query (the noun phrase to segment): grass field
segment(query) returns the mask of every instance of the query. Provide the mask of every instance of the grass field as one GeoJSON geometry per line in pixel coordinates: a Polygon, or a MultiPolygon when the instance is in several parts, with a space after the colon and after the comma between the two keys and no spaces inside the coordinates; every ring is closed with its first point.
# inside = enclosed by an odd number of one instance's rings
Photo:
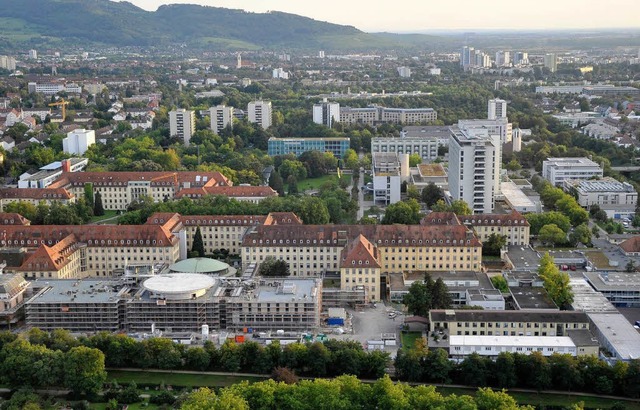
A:
{"type": "MultiPolygon", "coordinates": [[[[524,405],[526,404],[535,406],[538,408],[544,408],[544,406],[551,406],[566,407],[579,402],[584,402],[584,409],[607,409],[613,406],[617,400],[606,399],[589,396],[575,396],[556,394],[549,394],[525,393],[508,391],[508,394],[516,399],[519,404],[524,405]]],[[[444,395],[456,394],[457,395],[474,395],[476,390],[472,388],[467,389],[463,388],[458,388],[436,387],[444,395]]],[[[640,410],[640,402],[624,401],[623,404],[627,410],[640,410]]]]}
{"type": "Polygon", "coordinates": [[[175,373],[160,373],[140,371],[108,371],[108,380],[116,379],[119,384],[125,384],[134,381],[138,384],[151,384],[158,385],[163,384],[167,386],[202,387],[218,387],[227,386],[244,381],[255,382],[267,379],[269,377],[244,377],[228,375],[191,374],[175,373]]]}
{"type": "MultiPolygon", "coordinates": [[[[105,214],[101,216],[93,216],[90,221],[89,223],[93,223],[97,222],[117,216],[117,211],[115,210],[105,210],[105,214]]],[[[114,219],[112,222],[117,225],[117,219],[114,219]]]]}
{"type": "Polygon", "coordinates": [[[414,347],[415,345],[415,341],[421,338],[423,333],[419,332],[406,332],[408,333],[401,332],[400,335],[400,339],[402,344],[402,348],[406,350],[406,349],[410,349],[414,347]]]}
{"type": "MultiPolygon", "coordinates": [[[[337,175],[326,175],[321,177],[315,178],[311,178],[303,180],[298,183],[298,188],[299,192],[309,191],[313,191],[318,190],[321,186],[327,182],[332,181],[337,181],[338,179],[337,175]]],[[[350,174],[342,174],[342,179],[345,179],[350,182],[352,177],[350,174]]]]}

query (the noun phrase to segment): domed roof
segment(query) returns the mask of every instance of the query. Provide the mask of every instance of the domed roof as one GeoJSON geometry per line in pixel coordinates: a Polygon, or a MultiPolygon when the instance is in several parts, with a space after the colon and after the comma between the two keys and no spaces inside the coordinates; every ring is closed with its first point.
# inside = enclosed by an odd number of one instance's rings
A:
{"type": "Polygon", "coordinates": [[[164,298],[172,300],[189,299],[202,296],[212,287],[216,284],[216,279],[210,276],[202,274],[186,273],[173,273],[154,276],[144,281],[142,286],[146,289],[164,298]]]}
{"type": "Polygon", "coordinates": [[[198,257],[199,258],[193,258],[187,259],[177,262],[169,267],[172,272],[195,273],[225,273],[229,269],[229,265],[223,262],[214,259],[198,257]]]}

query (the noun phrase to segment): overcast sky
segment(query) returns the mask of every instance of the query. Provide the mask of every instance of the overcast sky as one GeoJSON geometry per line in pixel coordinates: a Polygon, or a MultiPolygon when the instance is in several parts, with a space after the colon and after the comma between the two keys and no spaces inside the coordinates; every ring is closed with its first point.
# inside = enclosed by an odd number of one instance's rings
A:
{"type": "Polygon", "coordinates": [[[534,1],[512,0],[406,0],[402,1],[376,0],[190,0],[128,0],[132,3],[147,10],[156,10],[160,4],[177,3],[187,3],[238,9],[257,12],[264,12],[270,10],[288,12],[330,22],[354,26],[364,31],[393,31],[398,32],[449,29],[535,29],[578,28],[619,28],[640,27],[640,19],[637,0],[618,0],[611,2],[596,0],[538,0],[534,1]]]}

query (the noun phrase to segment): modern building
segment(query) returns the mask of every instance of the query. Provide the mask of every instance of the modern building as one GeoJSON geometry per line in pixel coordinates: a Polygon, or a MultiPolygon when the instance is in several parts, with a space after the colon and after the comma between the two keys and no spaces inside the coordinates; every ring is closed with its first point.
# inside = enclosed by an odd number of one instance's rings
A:
{"type": "Polygon", "coordinates": [[[275,79],[289,79],[289,72],[280,67],[281,68],[277,68],[273,69],[272,74],[272,78],[275,79]]]}
{"type": "Polygon", "coordinates": [[[486,129],[464,130],[458,127],[452,127],[449,146],[449,165],[448,172],[450,192],[454,200],[464,200],[475,213],[493,213],[495,196],[500,192],[500,173],[502,158],[501,152],[502,144],[499,134],[490,134],[486,129]]]}
{"type": "Polygon", "coordinates": [[[421,192],[427,186],[432,183],[444,191],[449,191],[448,185],[447,172],[441,163],[433,163],[427,164],[421,163],[416,167],[410,169],[410,184],[416,187],[421,192]]]}
{"type": "Polygon", "coordinates": [[[557,71],[557,55],[553,53],[546,53],[544,57],[544,67],[547,68],[553,73],[557,71]]]}
{"type": "Polygon", "coordinates": [[[0,68],[8,70],[12,72],[16,70],[16,61],[14,57],[4,55],[0,55],[0,68]]]}
{"type": "Polygon", "coordinates": [[[28,52],[28,58],[31,59],[36,60],[38,59],[38,55],[37,50],[34,49],[30,49],[28,52]]]}
{"type": "Polygon", "coordinates": [[[597,341],[592,341],[589,346],[584,346],[578,347],[571,336],[543,337],[482,336],[450,336],[448,341],[450,357],[454,359],[463,359],[472,354],[493,358],[497,358],[500,353],[505,352],[529,355],[536,351],[544,356],[550,356],[554,354],[558,354],[576,356],[588,355],[597,356],[599,345],[597,341]]]}
{"type": "Polygon", "coordinates": [[[28,296],[30,284],[25,280],[21,274],[6,274],[2,272],[7,263],[0,263],[0,326],[16,324],[21,319],[24,300],[28,296]]]}
{"type": "Polygon", "coordinates": [[[583,207],[587,208],[593,205],[603,206],[612,205],[627,205],[635,207],[638,200],[638,194],[633,185],[626,182],[620,182],[610,177],[607,177],[600,180],[565,180],[562,187],[567,191],[577,196],[578,203],[583,207]]]}
{"type": "Polygon", "coordinates": [[[464,46],[462,49],[461,53],[460,64],[465,69],[470,66],[475,66],[475,51],[474,47],[464,46]]]}
{"type": "MultiPolygon", "coordinates": [[[[512,141],[512,125],[505,116],[494,119],[476,119],[458,120],[458,126],[460,129],[473,132],[483,132],[485,129],[490,135],[499,134],[502,145],[512,141]]],[[[504,112],[506,114],[506,106],[504,112]]]]}
{"type": "Polygon", "coordinates": [[[542,173],[542,177],[549,181],[553,186],[562,187],[565,181],[574,180],[587,180],[595,178],[599,179],[603,178],[603,169],[596,162],[584,157],[569,158],[549,158],[543,162],[542,173]]]}
{"type": "Polygon", "coordinates": [[[591,271],[583,274],[587,282],[598,292],[605,296],[615,307],[632,308],[636,308],[640,307],[640,277],[637,273],[615,272],[597,272],[591,271]]]}
{"type": "Polygon", "coordinates": [[[35,283],[41,290],[25,303],[27,326],[49,331],[60,327],[75,332],[94,332],[101,331],[155,334],[159,332],[173,333],[182,332],[200,332],[204,329],[238,331],[250,328],[254,331],[307,331],[317,329],[320,325],[321,297],[322,286],[321,281],[312,279],[265,279],[258,281],[227,280],[200,274],[172,273],[151,276],[140,284],[124,285],[120,282],[105,280],[51,280],[43,284],[35,283]]]}
{"type": "Polygon", "coordinates": [[[219,135],[221,131],[227,127],[233,127],[233,116],[234,108],[223,105],[218,105],[209,109],[210,115],[211,128],[213,132],[217,135],[219,135]]]}
{"type": "Polygon", "coordinates": [[[509,67],[511,64],[511,56],[509,51],[497,51],[495,55],[495,63],[496,67],[509,67]]]}
{"type": "Polygon", "coordinates": [[[488,101],[488,120],[495,120],[499,118],[507,118],[507,103],[505,100],[497,99],[492,99],[488,101]]]}
{"type": "Polygon", "coordinates": [[[272,103],[269,101],[254,101],[249,103],[247,108],[248,114],[248,121],[252,123],[260,125],[264,129],[269,128],[272,124],[272,103]]]}
{"type": "Polygon", "coordinates": [[[443,145],[443,139],[447,144],[450,133],[449,127],[435,126],[408,126],[404,127],[400,137],[374,137],[371,141],[371,153],[380,153],[419,154],[424,161],[434,161],[438,156],[438,147],[443,145]]]}
{"type": "Polygon", "coordinates": [[[431,122],[437,120],[437,112],[431,108],[389,108],[378,106],[370,106],[363,108],[340,107],[340,122],[344,124],[356,124],[375,125],[381,123],[406,124],[419,124],[431,122]]]}
{"type": "Polygon", "coordinates": [[[516,66],[529,65],[528,52],[515,52],[514,54],[513,61],[513,65],[516,66]]]}
{"type": "Polygon", "coordinates": [[[336,158],[341,159],[350,147],[350,138],[346,137],[322,138],[277,138],[273,137],[268,140],[268,152],[269,156],[284,155],[292,153],[298,156],[305,152],[310,151],[331,152],[336,158]]]}
{"type": "Polygon", "coordinates": [[[68,133],[66,138],[63,139],[63,152],[72,155],[83,155],[88,149],[91,145],[95,144],[95,130],[77,129],[68,133]]]}
{"type": "Polygon", "coordinates": [[[179,138],[183,140],[185,146],[188,146],[191,138],[195,132],[196,129],[195,124],[195,112],[190,110],[182,109],[178,109],[169,112],[170,136],[179,138]]]}
{"type": "Polygon", "coordinates": [[[324,101],[313,106],[313,123],[324,125],[331,128],[334,122],[340,122],[340,103],[330,102],[324,101]]]}
{"type": "Polygon", "coordinates": [[[372,153],[372,160],[373,197],[374,203],[388,205],[401,201],[401,186],[403,181],[408,181],[409,177],[409,154],[381,153],[372,153]]]}
{"type": "Polygon", "coordinates": [[[402,67],[397,67],[398,75],[402,78],[410,78],[412,73],[410,68],[405,66],[400,66],[402,67]]]}

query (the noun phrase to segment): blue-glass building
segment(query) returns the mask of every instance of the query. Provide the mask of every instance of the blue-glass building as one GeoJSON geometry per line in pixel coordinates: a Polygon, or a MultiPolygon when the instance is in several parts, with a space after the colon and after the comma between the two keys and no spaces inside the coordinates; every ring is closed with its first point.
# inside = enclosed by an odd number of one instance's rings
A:
{"type": "Polygon", "coordinates": [[[305,152],[309,151],[332,152],[337,159],[342,159],[345,153],[350,147],[350,138],[270,138],[268,142],[268,152],[269,156],[284,155],[292,153],[298,156],[305,152]]]}

